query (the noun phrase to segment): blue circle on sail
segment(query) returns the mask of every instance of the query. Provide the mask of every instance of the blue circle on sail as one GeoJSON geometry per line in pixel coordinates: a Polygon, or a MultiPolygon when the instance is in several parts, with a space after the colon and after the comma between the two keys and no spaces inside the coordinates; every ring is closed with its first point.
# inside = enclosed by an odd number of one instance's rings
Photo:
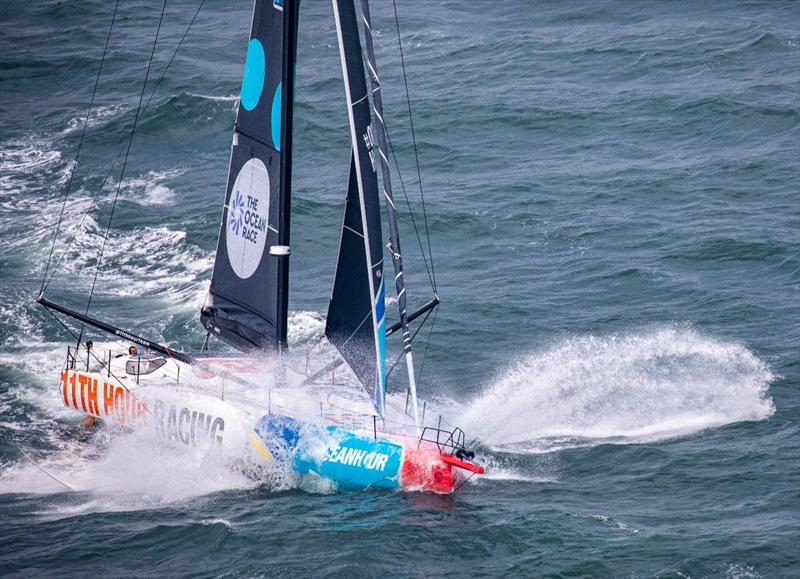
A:
{"type": "Polygon", "coordinates": [[[241,105],[248,111],[253,110],[257,105],[261,96],[264,84],[265,76],[265,55],[263,47],[261,43],[258,39],[251,39],[248,45],[240,97],[241,105]]]}
{"type": "Polygon", "coordinates": [[[279,82],[275,91],[272,102],[271,115],[271,134],[274,148],[279,152],[281,148],[281,135],[282,103],[282,82],[279,82]]]}

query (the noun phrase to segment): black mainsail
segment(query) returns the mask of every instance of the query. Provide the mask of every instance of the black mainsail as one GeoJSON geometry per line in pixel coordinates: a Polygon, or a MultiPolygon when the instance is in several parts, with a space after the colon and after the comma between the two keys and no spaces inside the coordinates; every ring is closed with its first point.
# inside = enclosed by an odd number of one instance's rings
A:
{"type": "Polygon", "coordinates": [[[334,286],[328,312],[325,334],[337,348],[363,384],[372,394],[376,410],[382,417],[385,400],[385,293],[383,281],[383,252],[378,189],[369,102],[356,14],[353,0],[332,0],[341,58],[351,133],[352,158],[348,191],[334,286]]]}
{"type": "Polygon", "coordinates": [[[298,0],[256,0],[234,132],[229,172],[213,274],[208,296],[201,312],[202,323],[210,333],[242,350],[263,349],[286,344],[287,327],[292,123],[297,30],[298,0]]]}

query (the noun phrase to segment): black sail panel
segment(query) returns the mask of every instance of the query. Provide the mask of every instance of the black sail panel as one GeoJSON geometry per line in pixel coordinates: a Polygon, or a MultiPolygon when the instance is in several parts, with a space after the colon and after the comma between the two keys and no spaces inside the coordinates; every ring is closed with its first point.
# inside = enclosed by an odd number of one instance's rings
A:
{"type": "Polygon", "coordinates": [[[378,189],[369,102],[356,14],[353,0],[333,0],[351,132],[352,160],[350,184],[335,281],[326,327],[326,334],[354,370],[364,386],[371,392],[377,412],[382,416],[385,399],[385,294],[383,280],[383,250],[378,189]]]}
{"type": "Polygon", "coordinates": [[[364,242],[361,209],[355,166],[355,162],[351,159],[350,175],[335,279],[326,322],[326,332],[330,341],[336,345],[362,384],[372,386],[375,375],[375,353],[370,286],[366,275],[367,261],[364,242]]]}
{"type": "Polygon", "coordinates": [[[297,22],[297,3],[293,0],[279,1],[256,0],[234,132],[229,172],[214,268],[208,297],[201,313],[202,324],[213,334],[240,349],[262,349],[285,343],[287,307],[292,105],[297,22]]]}

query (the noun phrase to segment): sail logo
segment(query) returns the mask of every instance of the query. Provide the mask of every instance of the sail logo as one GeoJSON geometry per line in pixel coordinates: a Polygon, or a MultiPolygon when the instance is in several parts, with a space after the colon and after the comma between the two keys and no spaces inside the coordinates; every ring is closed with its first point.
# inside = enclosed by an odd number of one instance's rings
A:
{"type": "Polygon", "coordinates": [[[253,275],[260,265],[266,243],[270,195],[270,182],[268,170],[261,159],[251,158],[242,166],[234,182],[228,208],[226,246],[229,262],[236,275],[245,280],[253,275]]]}
{"type": "Polygon", "coordinates": [[[234,235],[239,235],[240,231],[242,227],[244,210],[244,201],[241,193],[238,189],[231,204],[229,226],[234,235]]]}

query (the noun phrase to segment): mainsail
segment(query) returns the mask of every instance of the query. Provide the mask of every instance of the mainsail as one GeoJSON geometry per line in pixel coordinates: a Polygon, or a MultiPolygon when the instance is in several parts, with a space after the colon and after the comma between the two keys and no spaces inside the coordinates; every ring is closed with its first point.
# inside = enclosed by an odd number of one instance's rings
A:
{"type": "Polygon", "coordinates": [[[210,333],[243,350],[268,348],[286,343],[287,326],[292,124],[298,5],[297,0],[256,0],[234,132],[229,172],[213,274],[208,297],[201,312],[202,323],[210,333]]]}
{"type": "Polygon", "coordinates": [[[376,410],[382,417],[385,400],[385,293],[383,279],[383,252],[377,177],[373,135],[370,120],[370,109],[355,8],[352,0],[332,0],[341,57],[351,133],[352,158],[347,199],[334,286],[326,324],[326,336],[339,350],[365,387],[372,391],[376,410]]]}

